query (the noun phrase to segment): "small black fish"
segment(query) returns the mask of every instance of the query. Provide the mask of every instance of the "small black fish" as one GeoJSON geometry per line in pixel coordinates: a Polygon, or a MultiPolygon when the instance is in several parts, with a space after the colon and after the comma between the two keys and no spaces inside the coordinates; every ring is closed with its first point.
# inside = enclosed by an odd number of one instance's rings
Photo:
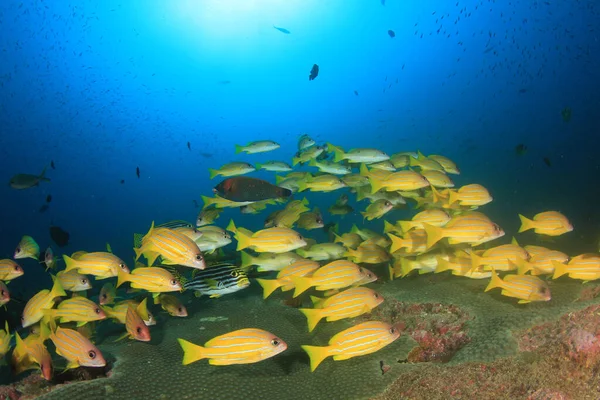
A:
{"type": "Polygon", "coordinates": [[[136,174],[139,179],[140,177],[140,171],[139,167],[136,167],[136,174]]]}
{"type": "Polygon", "coordinates": [[[515,147],[515,152],[517,156],[521,156],[525,154],[527,150],[527,146],[521,143],[516,146],[515,147]]]}
{"type": "Polygon", "coordinates": [[[191,145],[189,141],[187,143],[187,147],[191,152],[191,145]]]}
{"type": "Polygon", "coordinates": [[[354,90],[354,93],[357,97],[359,95],[358,91],[354,90]]]}
{"type": "Polygon", "coordinates": [[[394,31],[392,30],[388,30],[388,35],[392,38],[394,38],[396,36],[394,31]]]}
{"type": "Polygon", "coordinates": [[[55,165],[53,160],[52,159],[50,165],[52,169],[55,169],[55,165]]]}
{"type": "Polygon", "coordinates": [[[274,28],[279,31],[285,34],[290,34],[291,32],[287,29],[281,27],[277,27],[273,25],[273,29],[274,28]]]}
{"type": "Polygon", "coordinates": [[[526,88],[522,88],[520,89],[519,89],[518,93],[523,94],[527,92],[527,89],[526,88]]]}
{"type": "Polygon", "coordinates": [[[126,183],[125,182],[125,180],[123,179],[119,182],[122,184],[126,183]]]}
{"type": "Polygon", "coordinates": [[[198,208],[199,206],[197,201],[195,200],[193,200],[193,201],[195,208],[198,208]]]}
{"type": "Polygon", "coordinates": [[[39,212],[42,213],[46,212],[49,208],[50,207],[46,204],[45,204],[40,207],[39,212]]]}
{"type": "Polygon", "coordinates": [[[318,76],[319,72],[319,66],[316,64],[314,64],[312,68],[309,76],[309,80],[313,80],[318,76]]]}
{"type": "Polygon", "coordinates": [[[64,247],[68,244],[70,236],[68,232],[57,226],[51,226],[49,229],[50,235],[52,239],[57,245],[59,247],[64,247]]]}
{"type": "Polygon", "coordinates": [[[199,154],[205,158],[212,158],[213,155],[210,153],[206,153],[203,152],[199,154]]]}
{"type": "Polygon", "coordinates": [[[545,164],[549,167],[553,166],[552,165],[550,159],[548,157],[544,157],[543,160],[545,164]]]}
{"type": "Polygon", "coordinates": [[[46,202],[49,203],[52,201],[52,196],[50,195],[48,195],[46,199],[46,202]]]}

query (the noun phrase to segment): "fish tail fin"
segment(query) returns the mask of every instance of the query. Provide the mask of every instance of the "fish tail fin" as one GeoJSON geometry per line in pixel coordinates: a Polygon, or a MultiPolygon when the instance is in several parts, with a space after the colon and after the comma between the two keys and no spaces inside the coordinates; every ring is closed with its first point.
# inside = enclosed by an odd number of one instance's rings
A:
{"type": "Polygon", "coordinates": [[[346,257],[356,259],[358,258],[357,251],[351,248],[347,248],[346,252],[344,252],[343,257],[346,257]]]}
{"type": "Polygon", "coordinates": [[[215,203],[215,201],[214,199],[207,196],[201,195],[201,198],[204,204],[203,205],[203,210],[215,203]]]}
{"type": "Polygon", "coordinates": [[[235,154],[239,154],[240,153],[244,150],[243,146],[239,145],[236,144],[235,147],[235,154]]]}
{"type": "Polygon", "coordinates": [[[300,248],[301,249],[296,250],[296,253],[303,258],[307,258],[308,251],[304,249],[300,248]]]}
{"type": "Polygon", "coordinates": [[[366,165],[367,164],[362,163],[360,166],[360,169],[359,174],[366,177],[369,177],[370,173],[366,165]]]}
{"type": "Polygon", "coordinates": [[[526,261],[525,261],[518,267],[517,272],[518,270],[518,275],[525,275],[527,272],[532,271],[532,275],[534,275],[534,269],[533,264],[530,263],[526,261]]]}
{"type": "Polygon", "coordinates": [[[404,247],[404,239],[390,233],[387,233],[388,237],[390,238],[392,242],[390,250],[390,253],[393,253],[398,250],[404,247]]]}
{"type": "Polygon", "coordinates": [[[246,230],[236,230],[235,233],[235,237],[238,241],[238,245],[236,250],[239,251],[249,247],[253,244],[251,242],[251,238],[252,237],[247,234],[246,230]]]}
{"type": "Polygon", "coordinates": [[[373,176],[369,176],[369,180],[371,187],[371,194],[373,194],[380,190],[383,186],[383,181],[373,176]]]}
{"type": "Polygon", "coordinates": [[[313,307],[317,308],[321,308],[321,306],[325,299],[315,296],[310,296],[310,298],[313,304],[313,307]]]}
{"type": "Polygon", "coordinates": [[[67,296],[67,295],[59,281],[54,275],[51,275],[53,281],[53,285],[49,295],[49,297],[53,299],[54,298],[64,296],[62,297],[67,296]]]}
{"type": "MultiPolygon", "coordinates": [[[[137,247],[134,247],[133,249],[136,255],[135,260],[136,261],[138,260],[143,253],[142,249],[137,247]]],[[[134,240],[135,242],[135,237],[134,240]]]]}
{"type": "Polygon", "coordinates": [[[311,372],[314,372],[315,370],[322,361],[330,355],[329,347],[321,347],[317,346],[301,345],[302,349],[309,355],[310,361],[311,372]]]}
{"type": "Polygon", "coordinates": [[[293,296],[294,298],[298,296],[302,293],[309,289],[312,285],[312,281],[310,278],[304,277],[291,277],[292,280],[295,286],[295,288],[293,296]]]}
{"type": "Polygon", "coordinates": [[[483,260],[481,256],[476,255],[474,251],[471,251],[470,258],[471,256],[471,267],[470,272],[472,272],[474,271],[485,262],[483,260]]]}
{"type": "Polygon", "coordinates": [[[255,258],[246,252],[242,251],[241,254],[241,263],[240,268],[245,269],[246,269],[251,266],[254,265],[255,259],[255,258]]]}
{"type": "Polygon", "coordinates": [[[448,200],[448,205],[452,205],[454,203],[459,200],[459,195],[457,191],[453,190],[449,190],[448,193],[449,193],[448,200]]]}
{"type": "Polygon", "coordinates": [[[45,176],[45,172],[46,174],[47,167],[44,167],[44,168],[38,178],[41,181],[50,181],[50,179],[46,177],[45,176]]]}
{"type": "Polygon", "coordinates": [[[427,237],[427,248],[429,249],[430,248],[440,240],[444,237],[444,231],[441,227],[437,227],[426,223],[422,224],[425,230],[427,237]]]}
{"type": "Polygon", "coordinates": [[[260,170],[262,168],[263,164],[259,163],[255,163],[255,168],[256,170],[260,170]]]}
{"type": "Polygon", "coordinates": [[[488,285],[484,291],[485,292],[495,288],[502,288],[502,281],[497,274],[494,268],[492,268],[492,272],[491,279],[488,285]]]}
{"type": "Polygon", "coordinates": [[[300,308],[299,311],[301,312],[306,316],[308,325],[308,332],[312,332],[320,320],[324,317],[323,312],[324,309],[314,309],[300,308]]]}
{"type": "Polygon", "coordinates": [[[555,260],[552,260],[552,264],[554,267],[554,273],[552,278],[555,279],[567,273],[567,268],[566,264],[561,263],[555,260]]]}
{"type": "Polygon", "coordinates": [[[76,260],[75,260],[67,255],[65,254],[63,254],[63,260],[64,260],[66,265],[65,272],[72,270],[77,268],[76,260]]]}
{"type": "Polygon", "coordinates": [[[388,220],[384,220],[384,227],[383,232],[387,234],[388,233],[395,231],[395,226],[387,221],[388,220]]]}
{"type": "Polygon", "coordinates": [[[317,159],[311,158],[308,165],[312,167],[317,167],[318,169],[318,166],[316,160],[317,159]]]}
{"type": "Polygon", "coordinates": [[[531,220],[520,214],[519,213],[520,222],[521,220],[521,225],[519,230],[518,233],[521,233],[530,229],[533,229],[534,227],[534,221],[531,220]]]}
{"type": "Polygon", "coordinates": [[[405,233],[412,229],[413,225],[412,221],[397,221],[396,224],[400,226],[401,230],[405,233]]]}
{"type": "Polygon", "coordinates": [[[334,154],[334,163],[337,163],[343,160],[345,155],[344,151],[339,147],[337,146],[332,145],[331,143],[327,143],[328,151],[333,152],[334,154]]]}
{"type": "Polygon", "coordinates": [[[442,257],[438,256],[436,256],[437,264],[435,271],[435,273],[439,273],[450,270],[451,266],[450,262],[442,257]]]}
{"type": "Polygon", "coordinates": [[[183,365],[187,365],[191,363],[195,362],[204,358],[206,358],[205,348],[180,338],[177,338],[178,341],[184,352],[182,363],[183,365]]]}
{"type": "Polygon", "coordinates": [[[403,277],[407,276],[410,272],[415,269],[413,266],[414,262],[406,257],[402,257],[400,260],[400,276],[403,277]]]}
{"type": "Polygon", "coordinates": [[[128,277],[126,273],[120,268],[118,268],[117,275],[117,283],[115,287],[116,288],[120,287],[122,284],[128,281],[128,277]]]}
{"type": "Polygon", "coordinates": [[[294,156],[292,159],[292,166],[296,166],[299,162],[300,164],[300,157],[294,156]]]}
{"type": "Polygon", "coordinates": [[[334,232],[334,243],[343,243],[343,241],[342,237],[338,235],[338,234],[334,232]]]}
{"type": "Polygon", "coordinates": [[[220,172],[218,170],[211,168],[209,168],[209,178],[212,179],[219,175],[220,172]]]}
{"type": "Polygon", "coordinates": [[[284,179],[285,181],[285,177],[283,177],[279,175],[275,175],[275,179],[276,185],[279,185],[284,179]]]}
{"type": "Polygon", "coordinates": [[[518,246],[520,246],[516,238],[513,235],[511,242],[511,244],[518,246]]]}
{"type": "Polygon", "coordinates": [[[232,218],[226,228],[226,230],[227,230],[235,234],[238,231],[236,226],[232,218]]]}
{"type": "Polygon", "coordinates": [[[256,279],[256,281],[260,284],[263,289],[263,299],[265,299],[271,295],[274,291],[283,285],[279,279],[274,279],[270,280],[264,279],[256,279]]]}
{"type": "Polygon", "coordinates": [[[305,177],[303,178],[296,181],[296,182],[298,186],[298,192],[300,192],[304,191],[308,189],[307,182],[307,177],[305,177]]]}

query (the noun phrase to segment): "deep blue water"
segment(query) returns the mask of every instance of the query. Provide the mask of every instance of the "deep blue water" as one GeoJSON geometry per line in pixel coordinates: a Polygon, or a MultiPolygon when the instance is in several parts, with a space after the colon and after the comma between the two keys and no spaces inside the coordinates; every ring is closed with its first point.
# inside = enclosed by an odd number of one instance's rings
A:
{"type": "MultiPolygon", "coordinates": [[[[573,252],[597,250],[598,230],[600,103],[600,4],[593,1],[451,1],[349,0],[131,1],[5,1],[0,6],[0,172],[6,183],[15,173],[38,173],[53,160],[57,169],[46,171],[51,182],[22,192],[0,184],[0,257],[10,257],[22,234],[32,235],[44,250],[50,242],[48,228],[53,222],[71,233],[71,244],[63,252],[103,250],[107,241],[122,258],[130,261],[133,232],[146,232],[152,220],[163,222],[174,219],[195,220],[201,193],[208,195],[218,180],[209,181],[207,168],[236,160],[258,163],[272,159],[290,162],[301,133],[344,147],[377,147],[389,153],[420,150],[426,154],[442,154],[456,161],[463,172],[455,184],[480,183],[488,188],[496,200],[484,210],[511,235],[519,228],[517,215],[557,209],[567,215],[576,228],[568,240],[573,252]],[[234,145],[267,138],[281,143],[279,151],[257,155],[234,155],[234,145]],[[319,64],[320,74],[313,82],[307,78],[313,64],[319,64]],[[572,119],[566,123],[560,115],[565,106],[572,109],[572,119]],[[529,150],[519,158],[513,148],[523,142],[529,150]],[[53,197],[47,212],[38,212],[49,193],[53,197]],[[279,32],[273,25],[290,30],[290,34],[279,32]],[[542,161],[544,157],[551,159],[551,168],[542,161]]],[[[33,292],[48,284],[49,278],[34,284],[35,260],[25,260],[22,264],[31,274],[10,284],[16,291],[28,285],[33,292]]],[[[238,225],[257,230],[265,214],[249,217],[230,210],[218,221],[222,227],[234,216],[238,225]]],[[[340,194],[307,196],[323,209],[340,194]]],[[[349,217],[342,222],[342,230],[363,219],[349,217]]],[[[394,211],[393,218],[411,217],[411,211],[394,211]]],[[[272,173],[260,172],[251,176],[273,179],[272,173]]]]}

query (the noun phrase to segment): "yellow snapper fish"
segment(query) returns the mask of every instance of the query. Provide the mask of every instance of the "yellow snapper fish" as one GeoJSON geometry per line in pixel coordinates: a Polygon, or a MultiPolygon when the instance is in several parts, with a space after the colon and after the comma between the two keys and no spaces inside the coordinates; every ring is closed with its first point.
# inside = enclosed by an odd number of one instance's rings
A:
{"type": "MultiPolygon", "coordinates": [[[[292,159],[292,165],[295,166],[300,163],[300,164],[305,163],[320,156],[325,150],[325,148],[321,146],[313,146],[306,149],[300,150],[292,159]]],[[[291,180],[290,174],[287,175],[291,180]]]]}
{"type": "Polygon", "coordinates": [[[281,147],[279,144],[273,141],[267,140],[260,141],[256,141],[252,142],[245,146],[235,145],[235,155],[243,152],[247,154],[251,154],[267,152],[275,150],[281,147]]]}
{"type": "Polygon", "coordinates": [[[334,162],[339,162],[345,160],[351,163],[362,163],[369,164],[389,160],[390,157],[384,152],[378,149],[366,148],[361,148],[351,149],[350,151],[346,152],[341,148],[328,143],[327,146],[329,151],[334,153],[334,162]]]}
{"type": "MultiPolygon", "coordinates": [[[[256,202],[246,205],[239,207],[241,213],[244,214],[257,214],[266,209],[268,204],[267,205],[268,200],[264,200],[266,201],[262,201],[256,202]]],[[[291,191],[294,192],[294,190],[291,191]]]]}
{"type": "Polygon", "coordinates": [[[545,247],[533,245],[525,245],[524,248],[527,251],[531,258],[533,258],[548,252],[553,251],[545,247]]]}
{"type": "Polygon", "coordinates": [[[339,175],[346,175],[352,172],[351,168],[348,166],[333,162],[322,161],[320,162],[313,158],[309,161],[309,166],[318,168],[320,172],[328,174],[339,175]]]}
{"type": "Polygon", "coordinates": [[[56,265],[58,258],[55,258],[54,255],[53,251],[51,247],[48,247],[45,252],[44,254],[44,258],[43,262],[46,266],[46,270],[51,269],[53,269],[56,265]]]}
{"type": "Polygon", "coordinates": [[[357,197],[357,201],[364,199],[369,199],[372,203],[381,200],[386,200],[390,202],[395,207],[400,208],[400,206],[406,205],[406,201],[402,195],[398,192],[379,191],[375,193],[370,193],[370,187],[361,187],[356,190],[357,197]]]}
{"type": "Polygon", "coordinates": [[[378,264],[390,260],[390,254],[382,247],[374,243],[367,243],[363,242],[362,244],[358,246],[355,250],[351,248],[347,249],[345,256],[351,258],[353,262],[358,263],[378,264]]]}
{"type": "Polygon", "coordinates": [[[307,244],[303,237],[297,232],[288,228],[276,227],[260,230],[254,233],[244,228],[237,229],[232,219],[227,229],[235,233],[235,237],[238,241],[237,252],[246,248],[251,248],[255,251],[261,253],[267,252],[276,253],[285,253],[306,246],[307,244]]]}
{"type": "Polygon", "coordinates": [[[552,261],[554,268],[553,280],[561,276],[567,274],[570,278],[582,280],[586,282],[598,279],[600,278],[600,255],[593,253],[585,253],[572,258],[567,264],[560,263],[559,261],[552,261]]]}
{"type": "Polygon", "coordinates": [[[100,350],[95,346],[89,340],[76,330],[57,327],[56,331],[50,335],[50,339],[56,347],[56,353],[66,359],[68,362],[66,369],[77,368],[81,366],[88,367],[102,367],[107,364],[100,350]]]}
{"type": "Polygon", "coordinates": [[[14,261],[10,259],[2,259],[0,262],[0,280],[6,282],[18,278],[24,274],[22,267],[14,261]]]}
{"type": "Polygon", "coordinates": [[[554,274],[555,268],[554,262],[557,262],[561,264],[566,264],[569,260],[569,256],[561,251],[550,250],[533,256],[521,266],[519,267],[518,272],[520,275],[524,275],[529,272],[533,275],[554,274]]]}
{"type": "Polygon", "coordinates": [[[53,372],[52,359],[50,354],[44,344],[46,338],[46,334],[42,335],[29,335],[24,341],[16,331],[15,333],[16,345],[12,355],[12,364],[15,369],[15,373],[19,374],[24,371],[30,369],[39,369],[44,379],[48,381],[52,379],[53,372]]]}
{"type": "Polygon", "coordinates": [[[136,268],[128,274],[121,272],[118,275],[117,288],[126,282],[129,282],[131,287],[137,289],[142,289],[156,294],[157,293],[177,291],[182,290],[182,286],[168,270],[158,267],[146,267],[142,268],[136,268]]]}
{"type": "Polygon", "coordinates": [[[348,249],[353,248],[351,249],[356,249],[363,241],[362,237],[358,234],[354,232],[349,232],[341,235],[334,234],[335,240],[336,243],[340,243],[348,249]]]}
{"type": "Polygon", "coordinates": [[[56,276],[64,290],[75,292],[87,290],[92,288],[90,280],[86,275],[80,274],[77,270],[73,269],[68,271],[59,271],[56,276]]]}
{"type": "Polygon", "coordinates": [[[172,295],[163,293],[155,298],[155,304],[160,304],[162,309],[172,316],[177,317],[187,317],[188,315],[186,307],[184,306],[178,298],[172,295]]]}
{"type": "Polygon", "coordinates": [[[301,259],[280,270],[275,279],[256,279],[263,289],[263,298],[265,299],[279,287],[283,291],[288,291],[293,289],[296,287],[291,277],[304,277],[312,275],[320,266],[316,261],[301,259]]]}
{"type": "Polygon", "coordinates": [[[298,144],[298,148],[299,150],[303,150],[313,146],[317,143],[307,134],[302,134],[299,139],[298,144]]]}
{"type": "Polygon", "coordinates": [[[261,163],[256,163],[255,165],[257,170],[263,169],[263,170],[275,172],[288,172],[292,171],[292,167],[288,164],[284,162],[278,161],[267,161],[269,162],[261,163]]]}
{"type": "Polygon", "coordinates": [[[365,219],[369,221],[380,218],[387,213],[392,210],[393,204],[389,201],[384,199],[380,199],[369,205],[365,211],[361,213],[365,219]]]}
{"type": "Polygon", "coordinates": [[[495,269],[497,271],[506,271],[515,270],[522,266],[525,261],[529,260],[530,256],[528,252],[517,244],[511,243],[490,248],[486,250],[480,255],[473,252],[471,254],[472,263],[474,269],[483,265],[485,270],[495,269]]]}
{"type": "Polygon", "coordinates": [[[451,188],[455,186],[453,181],[444,172],[433,170],[425,170],[421,171],[421,175],[434,187],[439,188],[451,188]]]}
{"type": "Polygon", "coordinates": [[[310,210],[305,204],[309,202],[305,199],[303,201],[295,200],[291,202],[282,210],[275,215],[272,221],[272,226],[279,227],[283,227],[292,228],[299,219],[301,214],[310,210]]]}
{"type": "Polygon", "coordinates": [[[44,315],[44,310],[50,309],[54,306],[54,302],[57,297],[66,296],[66,292],[65,292],[57,279],[53,277],[54,282],[51,290],[45,289],[40,291],[27,302],[24,308],[21,320],[23,328],[25,328],[34,324],[41,320],[44,315]]]}
{"type": "Polygon", "coordinates": [[[404,168],[409,166],[411,156],[410,155],[403,152],[399,153],[396,153],[390,156],[390,160],[389,160],[396,169],[404,168]]]}
{"type": "Polygon", "coordinates": [[[446,225],[451,219],[450,215],[446,211],[439,209],[432,208],[422,211],[418,213],[409,221],[397,221],[396,225],[400,227],[403,232],[406,232],[412,229],[424,229],[423,223],[438,227],[442,227],[446,225]]]}
{"type": "Polygon", "coordinates": [[[197,228],[197,229],[202,232],[202,237],[197,240],[196,244],[201,251],[211,254],[216,250],[227,245],[232,242],[230,234],[223,229],[217,226],[211,225],[207,225],[197,228]]]}
{"type": "MultiPolygon", "coordinates": [[[[354,188],[358,188],[367,186],[370,184],[369,181],[368,177],[358,174],[350,174],[346,175],[341,178],[344,183],[349,187],[354,188]]],[[[339,204],[342,205],[344,204],[339,204]]]]}
{"type": "Polygon", "coordinates": [[[313,260],[314,261],[320,261],[333,260],[343,258],[347,250],[344,246],[336,243],[320,243],[312,245],[308,248],[304,249],[298,249],[297,252],[301,257],[313,260]]]}
{"type": "Polygon", "coordinates": [[[210,365],[222,365],[245,364],[255,363],[274,356],[286,350],[288,345],[282,340],[271,333],[260,329],[250,328],[235,331],[218,336],[205,343],[203,347],[180,338],[178,340],[184,352],[182,364],[185,365],[204,359],[208,359],[210,365]]]}
{"type": "Polygon", "coordinates": [[[103,311],[106,313],[107,317],[117,321],[117,322],[126,326],[127,320],[127,312],[130,308],[134,309],[141,318],[146,326],[151,326],[156,324],[156,321],[154,317],[147,308],[147,303],[146,299],[140,302],[131,299],[129,300],[125,300],[120,302],[113,307],[106,306],[102,306],[103,311]]]}
{"type": "Polygon", "coordinates": [[[438,256],[438,264],[435,270],[435,274],[449,270],[452,271],[452,275],[466,277],[472,279],[489,279],[492,275],[492,271],[484,271],[479,267],[473,270],[470,258],[462,257],[453,257],[446,259],[438,256]]]}
{"type": "Polygon", "coordinates": [[[421,171],[439,171],[441,172],[445,170],[442,165],[434,159],[429,158],[425,156],[419,151],[417,153],[417,157],[410,157],[409,162],[409,166],[413,167],[417,167],[421,168],[421,171]]]}
{"type": "Polygon", "coordinates": [[[71,255],[72,256],[62,255],[66,265],[65,271],[77,270],[81,274],[92,275],[96,277],[96,279],[104,279],[117,276],[118,270],[129,274],[129,269],[123,260],[111,253],[107,252],[93,252],[89,253],[83,252],[78,252],[71,255]]]}
{"type": "Polygon", "coordinates": [[[299,309],[307,318],[309,332],[312,332],[320,320],[324,318],[329,322],[349,318],[353,318],[369,312],[384,301],[383,297],[378,293],[371,289],[363,287],[354,287],[343,291],[325,299],[321,299],[316,297],[311,297],[317,308],[312,309],[302,308],[299,309]]]}
{"type": "Polygon", "coordinates": [[[136,256],[136,262],[142,254],[147,258],[150,267],[159,256],[161,256],[163,265],[180,265],[203,270],[206,266],[204,258],[199,248],[193,240],[182,234],[167,228],[155,228],[153,221],[151,227],[147,234],[143,237],[141,247],[134,249],[136,256]]]}
{"type": "Polygon", "coordinates": [[[83,326],[88,322],[106,319],[106,315],[100,307],[92,301],[82,296],[77,296],[60,302],[56,309],[47,309],[43,310],[43,315],[53,319],[59,319],[59,323],[77,322],[77,326],[83,326]]]}
{"type": "Polygon", "coordinates": [[[351,206],[347,205],[337,205],[333,204],[335,205],[330,206],[328,210],[331,215],[339,215],[344,216],[348,214],[353,212],[354,210],[351,206]]]}
{"type": "Polygon", "coordinates": [[[14,253],[14,259],[32,258],[36,260],[39,260],[40,249],[39,246],[34,239],[30,236],[24,235],[21,240],[17,246],[14,253]]]}
{"type": "Polygon", "coordinates": [[[305,212],[301,214],[297,222],[298,228],[309,230],[319,229],[324,227],[324,223],[322,215],[319,209],[316,206],[312,212],[305,212]]]}
{"type": "Polygon", "coordinates": [[[392,241],[392,244],[390,249],[390,253],[394,253],[401,249],[405,249],[405,253],[412,254],[417,254],[424,253],[427,249],[427,235],[424,229],[417,229],[415,230],[411,230],[404,234],[402,238],[388,233],[388,235],[392,241]]]}
{"type": "Polygon", "coordinates": [[[255,167],[250,164],[245,162],[233,162],[224,165],[217,169],[209,168],[210,179],[212,179],[219,175],[225,177],[229,177],[243,175],[255,171],[255,167]]]}
{"type": "Polygon", "coordinates": [[[5,283],[1,281],[0,282],[0,306],[2,306],[6,304],[10,301],[10,293],[5,283]]]}
{"type": "Polygon", "coordinates": [[[117,298],[116,293],[116,289],[112,283],[107,282],[103,286],[100,291],[99,296],[99,305],[106,305],[113,304],[116,298],[117,298]]]}
{"type": "MultiPolygon", "coordinates": [[[[292,276],[291,278],[295,286],[294,298],[307,290],[311,287],[315,287],[316,290],[325,291],[332,289],[339,289],[348,287],[353,285],[360,281],[364,281],[367,275],[366,270],[362,269],[355,263],[345,260],[337,260],[323,266],[318,269],[309,277],[292,276]]],[[[377,279],[373,275],[373,280],[377,279]]]]}
{"type": "Polygon", "coordinates": [[[387,161],[383,161],[376,163],[369,164],[369,168],[376,169],[390,172],[394,172],[397,170],[396,169],[392,163],[388,160],[387,161]]]}
{"type": "Polygon", "coordinates": [[[298,181],[298,191],[301,192],[308,189],[313,192],[328,192],[336,190],[341,188],[346,187],[346,184],[335,175],[327,174],[319,175],[314,177],[308,173],[304,178],[298,181]]]}
{"type": "Polygon", "coordinates": [[[5,321],[5,328],[4,330],[0,330],[0,360],[7,354],[10,349],[10,344],[12,336],[10,333],[9,328],[8,321],[5,321]]]}
{"type": "Polygon", "coordinates": [[[459,175],[460,171],[456,164],[451,160],[448,158],[444,156],[438,155],[429,155],[428,158],[435,161],[441,165],[446,173],[459,175]]]}
{"type": "Polygon", "coordinates": [[[420,174],[414,171],[408,170],[403,170],[389,174],[385,179],[380,179],[369,173],[364,163],[361,167],[361,174],[368,176],[371,186],[371,193],[374,193],[382,189],[386,191],[411,191],[427,187],[431,184],[420,174]]]}
{"type": "Polygon", "coordinates": [[[400,277],[404,277],[414,270],[418,270],[420,274],[434,272],[438,266],[438,257],[447,258],[449,256],[439,251],[430,251],[430,252],[413,257],[403,256],[396,258],[390,270],[390,279],[400,277]]]}
{"type": "Polygon", "coordinates": [[[549,211],[536,214],[531,220],[519,214],[519,217],[521,221],[521,226],[519,230],[519,233],[526,231],[530,229],[534,229],[535,233],[551,236],[558,236],[573,231],[573,226],[563,214],[555,211],[549,211]]]}
{"type": "MultiPolygon", "coordinates": [[[[237,202],[223,198],[217,195],[211,198],[207,196],[201,195],[203,203],[203,210],[212,207],[219,209],[228,208],[237,208],[249,205],[255,202],[249,201],[237,202]]],[[[270,202],[270,204],[275,204],[275,201],[269,200],[265,202],[270,202]]]]}
{"type": "Polygon", "coordinates": [[[521,304],[528,303],[534,301],[549,301],[551,298],[551,293],[547,283],[537,277],[529,275],[515,275],[513,274],[505,275],[503,279],[499,278],[495,271],[492,269],[491,281],[486,288],[485,292],[495,288],[501,288],[502,290],[501,294],[508,297],[512,297],[520,299],[518,303],[521,304]]]}
{"type": "Polygon", "coordinates": [[[9,184],[13,189],[21,190],[31,188],[39,185],[40,182],[48,182],[51,180],[45,177],[46,167],[45,167],[40,175],[26,174],[16,174],[10,179],[9,184]]]}
{"type": "Polygon", "coordinates": [[[129,304],[126,310],[125,322],[126,332],[115,341],[118,341],[127,338],[148,343],[151,339],[150,331],[144,317],[140,314],[146,309],[146,298],[135,308],[129,304]]]}
{"type": "Polygon", "coordinates": [[[186,236],[195,242],[196,241],[202,237],[203,233],[203,232],[193,227],[179,227],[171,229],[175,232],[176,232],[180,233],[186,236]]]}
{"type": "Polygon", "coordinates": [[[486,188],[478,184],[471,184],[460,187],[458,190],[450,190],[449,194],[448,202],[450,206],[457,201],[462,206],[481,206],[490,203],[493,199],[486,188]]]}
{"type": "Polygon", "coordinates": [[[279,271],[297,261],[302,259],[302,256],[293,252],[278,253],[262,253],[255,257],[243,251],[241,253],[241,263],[240,268],[245,269],[256,264],[258,272],[279,271]]]}
{"type": "Polygon", "coordinates": [[[504,236],[504,231],[483,214],[478,212],[468,212],[470,213],[461,214],[454,217],[443,227],[437,227],[424,223],[423,225],[427,235],[427,248],[431,248],[436,243],[443,238],[448,238],[449,244],[467,243],[475,246],[495,239],[504,236]]]}
{"type": "Polygon", "coordinates": [[[367,321],[340,332],[331,338],[327,346],[312,346],[306,345],[300,346],[306,351],[310,358],[311,372],[313,372],[324,359],[331,355],[335,361],[349,359],[358,356],[370,354],[375,352],[390,344],[401,336],[397,328],[389,324],[378,321],[367,321]]]}
{"type": "Polygon", "coordinates": [[[206,225],[211,225],[220,215],[223,210],[221,208],[211,207],[209,208],[205,208],[200,211],[197,218],[196,223],[196,227],[200,227],[206,225]]]}

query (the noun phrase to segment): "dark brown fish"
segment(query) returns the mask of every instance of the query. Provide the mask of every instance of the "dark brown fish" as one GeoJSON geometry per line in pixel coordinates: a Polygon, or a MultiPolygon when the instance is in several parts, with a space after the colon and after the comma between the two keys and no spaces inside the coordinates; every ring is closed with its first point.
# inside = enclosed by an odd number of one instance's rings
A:
{"type": "Polygon", "coordinates": [[[136,174],[139,179],[140,177],[140,168],[138,167],[136,167],[136,174]]]}
{"type": "Polygon", "coordinates": [[[238,202],[252,201],[252,202],[276,198],[289,197],[292,193],[289,189],[282,188],[260,179],[239,176],[226,179],[214,187],[214,192],[226,199],[238,202]]]}
{"type": "Polygon", "coordinates": [[[68,245],[69,240],[70,236],[68,232],[57,226],[51,226],[49,229],[50,235],[53,241],[60,247],[64,247],[68,245]]]}
{"type": "Polygon", "coordinates": [[[50,195],[48,195],[46,199],[46,202],[49,203],[52,201],[52,196],[50,195]]]}
{"type": "Polygon", "coordinates": [[[191,144],[188,140],[187,144],[187,148],[191,151],[191,144]]]}
{"type": "Polygon", "coordinates": [[[319,72],[319,66],[316,64],[314,64],[310,72],[309,79],[309,80],[313,80],[318,76],[319,72]]]}

